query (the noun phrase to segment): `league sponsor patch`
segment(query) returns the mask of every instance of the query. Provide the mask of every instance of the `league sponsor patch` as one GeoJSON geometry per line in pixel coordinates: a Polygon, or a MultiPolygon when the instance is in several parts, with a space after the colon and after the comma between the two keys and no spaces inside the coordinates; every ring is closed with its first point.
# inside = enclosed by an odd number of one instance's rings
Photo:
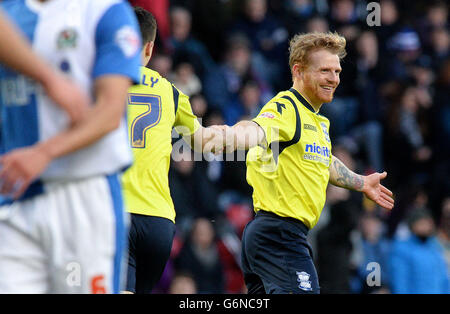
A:
{"type": "Polygon", "coordinates": [[[131,57],[137,52],[140,47],[140,40],[138,35],[136,31],[132,27],[125,25],[116,32],[115,39],[116,44],[118,45],[126,57],[131,57]]]}
{"type": "Polygon", "coordinates": [[[276,117],[271,113],[269,112],[265,112],[261,114],[260,113],[259,117],[266,118],[274,119],[272,118],[276,117]]]}

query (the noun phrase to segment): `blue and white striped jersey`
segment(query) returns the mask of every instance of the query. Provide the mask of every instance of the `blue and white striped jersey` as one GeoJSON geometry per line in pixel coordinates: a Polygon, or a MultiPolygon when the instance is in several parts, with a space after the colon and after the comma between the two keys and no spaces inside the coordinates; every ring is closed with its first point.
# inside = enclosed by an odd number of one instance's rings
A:
{"type": "MultiPolygon", "coordinates": [[[[52,0],[44,2],[33,0],[7,0],[1,2],[0,6],[10,18],[22,31],[30,41],[34,50],[53,66],[62,70],[88,93],[93,94],[93,87],[95,79],[103,75],[123,75],[138,83],[139,79],[140,53],[141,47],[139,28],[134,13],[127,2],[119,0],[52,0]]],[[[0,153],[4,153],[20,147],[32,145],[39,141],[45,140],[59,133],[68,127],[69,119],[65,112],[46,97],[39,85],[28,78],[0,65],[0,153]]],[[[131,164],[132,158],[127,135],[125,116],[120,127],[92,145],[69,155],[54,160],[40,178],[38,184],[48,181],[64,181],[98,175],[115,173],[131,164]]],[[[36,183],[29,188],[35,189],[36,183]]],[[[26,195],[31,196],[28,190],[26,195]]]]}

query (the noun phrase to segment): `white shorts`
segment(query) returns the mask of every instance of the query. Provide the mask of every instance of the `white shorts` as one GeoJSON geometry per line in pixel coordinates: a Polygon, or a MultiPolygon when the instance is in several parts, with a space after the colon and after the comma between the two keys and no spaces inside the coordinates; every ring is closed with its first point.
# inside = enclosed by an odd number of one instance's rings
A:
{"type": "Polygon", "coordinates": [[[9,215],[0,219],[0,293],[118,293],[123,288],[125,271],[128,216],[124,211],[121,187],[117,175],[94,177],[74,182],[45,184],[45,193],[27,200],[0,207],[0,211],[3,215],[9,211],[9,215]]]}

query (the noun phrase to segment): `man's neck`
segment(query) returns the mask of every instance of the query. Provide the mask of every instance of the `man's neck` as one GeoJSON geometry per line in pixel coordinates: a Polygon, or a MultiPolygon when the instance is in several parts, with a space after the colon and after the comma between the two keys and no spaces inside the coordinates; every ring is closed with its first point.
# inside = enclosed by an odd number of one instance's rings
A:
{"type": "Polygon", "coordinates": [[[311,98],[305,90],[302,84],[297,82],[294,82],[293,87],[296,90],[305,98],[315,111],[317,113],[320,109],[322,105],[322,103],[314,103],[311,99],[311,98]]]}

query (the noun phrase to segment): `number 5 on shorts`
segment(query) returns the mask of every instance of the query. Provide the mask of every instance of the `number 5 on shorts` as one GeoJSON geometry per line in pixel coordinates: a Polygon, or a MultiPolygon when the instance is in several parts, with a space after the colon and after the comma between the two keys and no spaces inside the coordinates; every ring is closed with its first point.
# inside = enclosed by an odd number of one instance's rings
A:
{"type": "Polygon", "coordinates": [[[132,121],[130,129],[131,134],[131,147],[136,148],[145,148],[146,144],[146,131],[159,123],[161,118],[161,101],[160,97],[155,95],[139,94],[131,94],[131,92],[128,96],[128,105],[134,105],[147,106],[147,110],[143,113],[139,115],[132,121]]]}

